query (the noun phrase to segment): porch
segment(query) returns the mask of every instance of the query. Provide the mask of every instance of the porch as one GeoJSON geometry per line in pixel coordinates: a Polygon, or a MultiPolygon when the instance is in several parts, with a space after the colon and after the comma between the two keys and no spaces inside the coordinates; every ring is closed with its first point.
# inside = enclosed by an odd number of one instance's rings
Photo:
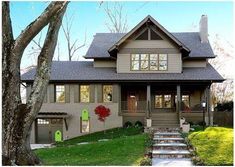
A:
{"type": "Polygon", "coordinates": [[[209,125],[211,121],[207,118],[212,114],[209,111],[209,84],[203,83],[150,83],[146,84],[136,83],[131,83],[127,84],[121,84],[121,113],[123,117],[123,123],[129,121],[133,123],[137,121],[141,121],[146,126],[146,119],[148,118],[152,119],[152,126],[169,127],[179,127],[179,120],[181,117],[185,117],[187,122],[199,123],[203,121],[203,110],[200,103],[204,100],[208,103],[207,104],[204,121],[209,125]]]}

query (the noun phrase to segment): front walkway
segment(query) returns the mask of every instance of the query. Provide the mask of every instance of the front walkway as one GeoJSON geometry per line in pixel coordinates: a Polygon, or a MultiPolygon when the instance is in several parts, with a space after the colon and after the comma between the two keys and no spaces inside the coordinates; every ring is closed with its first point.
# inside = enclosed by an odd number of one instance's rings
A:
{"type": "Polygon", "coordinates": [[[153,142],[154,140],[152,155],[153,156],[152,161],[152,166],[193,166],[193,165],[190,158],[191,156],[190,152],[188,151],[187,146],[184,142],[184,137],[183,139],[178,131],[180,130],[177,128],[172,128],[170,129],[157,129],[157,130],[154,134],[153,142]]]}
{"type": "Polygon", "coordinates": [[[45,148],[50,148],[53,146],[50,144],[30,144],[32,150],[36,149],[45,148]]]}

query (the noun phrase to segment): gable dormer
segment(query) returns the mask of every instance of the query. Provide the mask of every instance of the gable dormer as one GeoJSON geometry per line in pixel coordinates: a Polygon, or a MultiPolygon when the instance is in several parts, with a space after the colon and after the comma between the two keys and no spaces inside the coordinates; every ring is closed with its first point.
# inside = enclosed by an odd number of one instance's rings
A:
{"type": "Polygon", "coordinates": [[[109,49],[109,53],[115,55],[116,53],[117,63],[117,72],[120,73],[182,73],[182,56],[186,55],[190,50],[185,46],[166,30],[150,16],[148,16],[134,28],[109,49]]]}

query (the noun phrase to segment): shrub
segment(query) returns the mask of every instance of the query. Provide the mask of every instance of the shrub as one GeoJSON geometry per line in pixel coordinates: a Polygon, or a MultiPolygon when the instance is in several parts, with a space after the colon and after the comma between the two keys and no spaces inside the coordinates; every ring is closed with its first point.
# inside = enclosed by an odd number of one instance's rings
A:
{"type": "Polygon", "coordinates": [[[189,122],[190,126],[194,125],[194,123],[190,121],[189,122]]]}
{"type": "Polygon", "coordinates": [[[139,128],[143,127],[143,126],[142,122],[138,121],[135,122],[135,127],[139,128]]]}
{"type": "Polygon", "coordinates": [[[220,111],[233,111],[233,101],[229,101],[229,102],[220,103],[219,102],[215,108],[215,110],[220,111]]]}
{"type": "Polygon", "coordinates": [[[152,163],[151,158],[147,157],[142,158],[139,162],[139,165],[142,166],[151,166],[151,164],[152,166],[151,161],[152,163]]]}
{"type": "Polygon", "coordinates": [[[128,121],[124,123],[124,128],[128,128],[133,126],[133,124],[129,121],[128,121]]]}

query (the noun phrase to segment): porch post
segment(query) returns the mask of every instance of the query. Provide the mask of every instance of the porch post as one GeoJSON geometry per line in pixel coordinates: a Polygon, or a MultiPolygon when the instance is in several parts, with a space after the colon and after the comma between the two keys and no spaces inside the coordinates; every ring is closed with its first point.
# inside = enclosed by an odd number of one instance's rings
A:
{"type": "Polygon", "coordinates": [[[147,99],[146,112],[146,118],[150,118],[151,108],[151,86],[149,85],[147,85],[147,99]]]}
{"type": "Polygon", "coordinates": [[[206,114],[208,119],[206,120],[208,121],[205,120],[209,126],[212,125],[213,125],[213,121],[211,121],[211,114],[210,99],[210,85],[206,87],[206,92],[205,90],[206,96],[206,105],[207,103],[206,110],[206,114]]]}
{"type": "Polygon", "coordinates": [[[181,117],[181,86],[179,85],[177,85],[177,98],[176,111],[178,112],[179,116],[179,121],[181,117]]]}

